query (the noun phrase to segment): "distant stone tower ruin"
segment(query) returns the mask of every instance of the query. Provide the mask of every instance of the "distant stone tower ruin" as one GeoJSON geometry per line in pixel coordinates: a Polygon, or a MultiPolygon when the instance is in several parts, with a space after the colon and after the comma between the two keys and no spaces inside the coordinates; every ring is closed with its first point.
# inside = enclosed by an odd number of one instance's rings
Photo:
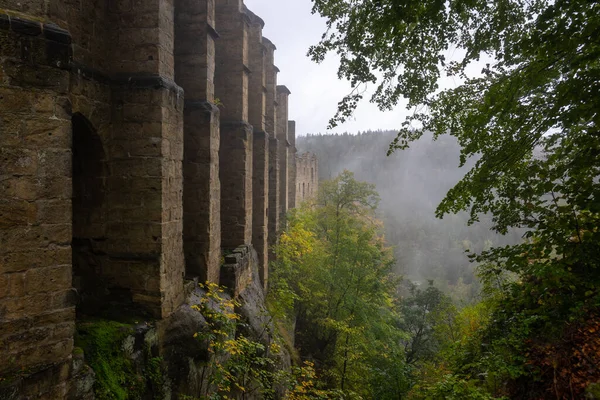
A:
{"type": "Polygon", "coordinates": [[[184,284],[192,279],[240,285],[235,257],[222,257],[225,252],[242,256],[256,250],[262,286],[268,286],[269,247],[276,243],[286,211],[317,191],[316,159],[295,156],[295,123],[288,120],[288,88],[277,84],[274,44],[262,36],[263,21],[246,8],[241,0],[78,0],[0,0],[0,229],[0,356],[0,378],[25,370],[18,387],[27,398],[62,399],[66,397],[76,313],[93,315],[108,306],[165,319],[185,301],[184,284]]]}
{"type": "Polygon", "coordinates": [[[315,197],[318,192],[318,161],[317,156],[313,153],[306,152],[296,157],[296,197],[295,204],[298,205],[305,201],[315,197]]]}

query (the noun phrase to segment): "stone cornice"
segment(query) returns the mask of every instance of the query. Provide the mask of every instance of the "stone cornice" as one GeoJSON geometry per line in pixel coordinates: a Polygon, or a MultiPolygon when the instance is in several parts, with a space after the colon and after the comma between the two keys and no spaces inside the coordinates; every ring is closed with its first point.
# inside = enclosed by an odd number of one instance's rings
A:
{"type": "Polygon", "coordinates": [[[112,78],[112,84],[115,85],[125,87],[132,89],[166,89],[183,96],[184,90],[173,81],[173,80],[158,74],[118,74],[112,78]]]}
{"type": "Polygon", "coordinates": [[[13,15],[0,10],[0,30],[10,31],[21,35],[32,36],[42,36],[47,40],[67,44],[71,44],[72,39],[69,32],[52,23],[48,23],[28,17],[29,16],[23,14],[13,15]]]}
{"type": "Polygon", "coordinates": [[[223,127],[234,128],[240,127],[238,128],[243,128],[250,131],[253,131],[253,126],[247,122],[245,121],[237,121],[225,120],[221,120],[219,124],[223,127]]]}
{"type": "Polygon", "coordinates": [[[71,72],[86,79],[95,81],[102,84],[127,88],[132,89],[166,89],[183,96],[184,90],[171,79],[157,74],[142,74],[138,73],[130,74],[120,74],[112,76],[83,64],[75,62],[71,62],[71,72]]]}
{"type": "Polygon", "coordinates": [[[277,85],[277,92],[279,93],[283,93],[289,95],[291,94],[291,91],[284,85],[277,85]]]}
{"type": "Polygon", "coordinates": [[[208,113],[217,113],[221,110],[214,104],[206,100],[184,100],[184,106],[186,110],[199,110],[204,111],[208,113]]]}

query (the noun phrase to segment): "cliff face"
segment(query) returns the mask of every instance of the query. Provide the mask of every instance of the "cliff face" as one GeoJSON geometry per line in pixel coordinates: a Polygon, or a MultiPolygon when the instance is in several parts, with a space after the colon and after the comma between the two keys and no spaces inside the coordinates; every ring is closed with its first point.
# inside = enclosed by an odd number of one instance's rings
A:
{"type": "Polygon", "coordinates": [[[295,201],[295,125],[287,120],[288,89],[278,84],[274,45],[261,35],[264,22],[237,0],[78,1],[44,0],[3,0],[0,6],[0,353],[8,362],[0,363],[1,398],[66,398],[77,375],[84,390],[92,380],[80,354],[72,361],[76,319],[117,314],[143,316],[157,331],[156,351],[161,358],[172,341],[164,324],[181,325],[192,319],[183,312],[191,301],[190,286],[207,281],[227,285],[235,297],[254,292],[248,304],[261,302],[258,288],[265,289],[268,281],[269,246],[276,242],[282,216],[295,201]]]}
{"type": "MultiPolygon", "coordinates": [[[[246,338],[255,345],[267,349],[279,340],[273,335],[276,329],[266,309],[264,296],[257,269],[258,261],[256,252],[247,248],[239,248],[226,265],[232,279],[238,282],[237,291],[229,290],[222,293],[216,289],[190,282],[185,303],[167,318],[153,321],[130,320],[127,324],[93,318],[78,321],[74,356],[71,373],[69,399],[138,398],[153,399],[201,398],[217,391],[220,374],[228,368],[219,369],[218,363],[240,369],[249,365],[245,360],[235,360],[235,351],[231,352],[215,350],[228,343],[236,343],[240,337],[246,338]],[[228,314],[241,318],[233,324],[226,324],[228,314]],[[225,304],[236,304],[223,314],[225,304]],[[109,392],[116,397],[104,397],[109,392]]],[[[290,370],[290,357],[283,346],[275,355],[263,350],[248,356],[269,361],[268,365],[254,366],[257,371],[266,375],[275,374],[277,370],[290,370]]],[[[249,377],[246,381],[244,399],[264,399],[264,392],[257,381],[249,377]]],[[[233,397],[237,398],[240,393],[233,390],[233,397]]],[[[274,381],[274,391],[281,390],[274,381]]]]}

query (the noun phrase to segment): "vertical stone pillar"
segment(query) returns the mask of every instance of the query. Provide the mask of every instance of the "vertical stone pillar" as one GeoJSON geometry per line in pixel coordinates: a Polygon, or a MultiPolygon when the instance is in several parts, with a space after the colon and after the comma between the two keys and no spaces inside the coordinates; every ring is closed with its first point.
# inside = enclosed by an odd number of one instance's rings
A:
{"type": "Polygon", "coordinates": [[[251,244],[252,237],[252,127],[248,122],[248,77],[250,70],[248,66],[248,45],[249,19],[243,12],[242,0],[217,0],[216,5],[216,27],[220,37],[216,44],[215,94],[221,107],[221,124],[220,165],[219,172],[221,183],[221,213],[222,247],[232,249],[243,244],[251,244]]]}
{"type": "Polygon", "coordinates": [[[286,86],[278,85],[277,88],[277,132],[279,160],[279,171],[280,175],[279,179],[280,205],[280,224],[284,223],[286,214],[288,209],[288,185],[289,181],[288,170],[288,150],[290,144],[288,140],[288,97],[290,92],[286,86]]]}
{"type": "Polygon", "coordinates": [[[296,207],[296,154],[297,150],[295,146],[296,142],[296,121],[288,121],[288,140],[290,144],[288,155],[288,208],[291,209],[296,207]]]}
{"type": "Polygon", "coordinates": [[[111,40],[114,45],[112,53],[113,87],[113,132],[107,147],[109,156],[108,167],[111,173],[108,183],[109,197],[108,201],[107,251],[110,261],[104,268],[103,275],[109,280],[112,295],[120,301],[128,298],[156,317],[166,317],[182,303],[184,264],[182,233],[183,229],[182,208],[183,177],[182,172],[183,146],[183,91],[174,82],[174,6],[172,2],[161,0],[138,2],[117,0],[109,4],[113,27],[111,40]]]}
{"type": "Polygon", "coordinates": [[[317,155],[313,153],[312,156],[312,160],[311,177],[312,183],[311,187],[312,193],[310,194],[314,197],[316,197],[318,193],[319,187],[319,177],[318,160],[317,155]]]}
{"type": "Polygon", "coordinates": [[[184,178],[183,201],[184,228],[183,233],[186,273],[189,276],[218,283],[221,249],[219,158],[220,135],[219,126],[219,111],[214,102],[215,41],[218,37],[215,28],[215,0],[176,0],[175,7],[175,80],[184,89],[185,95],[184,118],[184,155],[183,170],[184,178]]]}
{"type": "Polygon", "coordinates": [[[261,282],[266,290],[266,277],[268,277],[268,221],[267,214],[268,210],[269,170],[269,138],[266,132],[266,100],[267,96],[266,81],[266,59],[267,51],[262,42],[262,30],[265,22],[250,11],[246,9],[246,13],[249,17],[251,22],[249,36],[249,66],[251,71],[249,83],[249,121],[253,128],[253,233],[252,240],[253,246],[257,252],[259,263],[258,268],[261,282]]]}
{"type": "MultiPolygon", "coordinates": [[[[279,71],[274,63],[275,45],[268,38],[263,37],[263,45],[265,46],[266,54],[265,68],[266,70],[266,104],[265,127],[268,134],[268,147],[269,151],[268,158],[268,242],[269,249],[267,262],[274,258],[273,247],[276,243],[278,237],[279,225],[279,210],[280,206],[279,179],[279,163],[277,129],[277,75],[279,71]]],[[[264,280],[266,285],[268,281],[268,269],[267,267],[264,280]]]]}
{"type": "Polygon", "coordinates": [[[0,175],[0,284],[0,376],[9,378],[1,383],[9,399],[13,393],[19,398],[65,398],[73,340],[75,310],[72,298],[71,221],[71,109],[68,97],[70,73],[71,35],[53,25],[41,23],[46,4],[42,1],[16,2],[2,2],[2,7],[33,14],[8,15],[0,8],[0,175]]]}

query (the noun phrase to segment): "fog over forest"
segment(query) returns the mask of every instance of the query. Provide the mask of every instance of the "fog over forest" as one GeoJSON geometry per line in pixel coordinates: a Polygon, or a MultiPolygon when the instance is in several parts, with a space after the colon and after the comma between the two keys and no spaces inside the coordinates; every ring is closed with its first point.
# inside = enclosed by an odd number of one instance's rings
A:
{"type": "Polygon", "coordinates": [[[474,276],[474,267],[469,261],[465,250],[476,252],[492,247],[520,241],[520,236],[515,233],[503,236],[491,231],[491,221],[483,215],[480,222],[468,227],[468,214],[447,215],[442,219],[435,218],[435,209],[446,193],[468,170],[469,165],[459,169],[459,147],[452,137],[444,136],[435,141],[431,137],[424,137],[405,151],[398,150],[390,156],[386,156],[389,145],[397,134],[392,131],[369,131],[356,134],[308,135],[297,139],[298,153],[309,151],[318,154],[320,180],[331,179],[345,169],[355,172],[356,179],[373,183],[381,197],[379,214],[385,225],[387,242],[394,248],[398,271],[407,278],[419,282],[434,279],[436,286],[457,293],[462,299],[469,299],[477,293],[478,285],[474,276]]]}

